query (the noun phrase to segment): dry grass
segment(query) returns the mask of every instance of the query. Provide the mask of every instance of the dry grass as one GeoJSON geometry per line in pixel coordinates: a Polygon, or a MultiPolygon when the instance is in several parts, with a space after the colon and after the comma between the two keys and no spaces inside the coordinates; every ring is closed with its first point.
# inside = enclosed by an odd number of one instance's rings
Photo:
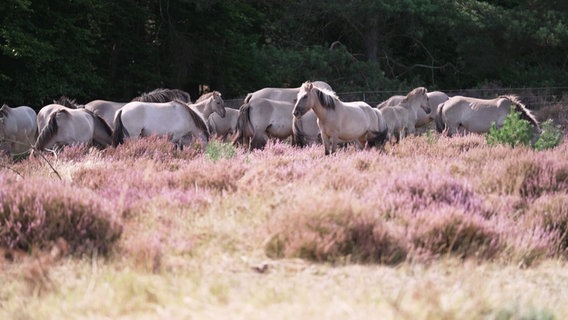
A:
{"type": "MultiPolygon", "coordinates": [[[[560,319],[568,317],[568,270],[566,263],[568,212],[568,170],[565,159],[567,143],[545,153],[521,148],[487,147],[482,137],[472,136],[453,138],[424,136],[403,140],[400,145],[386,147],[386,152],[345,150],[325,158],[321,146],[299,150],[282,143],[269,144],[265,150],[246,153],[240,150],[229,159],[212,160],[197,152],[175,150],[162,139],[127,144],[103,151],[71,148],[55,157],[47,157],[64,180],[60,181],[40,158],[13,163],[1,158],[0,180],[7,182],[7,191],[26,185],[23,196],[0,199],[0,210],[21,202],[24,213],[33,190],[50,190],[48,200],[72,191],[89,194],[83,198],[74,196],[58,204],[62,209],[86,203],[104,211],[121,230],[120,238],[101,243],[106,250],[65,251],[59,240],[45,239],[34,233],[24,252],[11,248],[8,233],[0,233],[3,240],[0,261],[0,319],[184,319],[188,318],[207,319],[367,319],[371,315],[384,319],[560,319]]],[[[81,235],[66,237],[65,248],[81,248],[81,235]]]]}

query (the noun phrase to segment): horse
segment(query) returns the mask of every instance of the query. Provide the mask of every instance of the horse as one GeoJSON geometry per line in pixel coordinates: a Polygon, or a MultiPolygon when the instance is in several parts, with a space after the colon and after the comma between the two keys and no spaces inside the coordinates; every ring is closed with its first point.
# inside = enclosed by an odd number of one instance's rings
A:
{"type": "Polygon", "coordinates": [[[388,129],[385,122],[381,117],[381,113],[363,101],[347,102],[343,102],[336,96],[334,92],[326,89],[321,89],[315,86],[310,82],[305,82],[300,88],[293,111],[293,116],[299,119],[308,111],[313,109],[318,119],[318,124],[325,151],[325,155],[329,155],[335,152],[339,142],[349,142],[354,141],[360,150],[365,147],[375,147],[384,145],[388,129]]]}
{"type": "MultiPolygon", "coordinates": [[[[288,134],[289,130],[282,130],[286,132],[286,137],[292,135],[292,144],[301,147],[320,142],[319,128],[317,124],[317,118],[314,113],[311,111],[305,115],[305,118],[298,119],[294,117],[290,116],[292,120],[292,130],[290,134],[288,134]]],[[[264,88],[248,94],[244,100],[244,104],[247,104],[256,99],[268,99],[274,101],[284,101],[294,104],[296,100],[300,87],[295,88],[264,88]]],[[[325,82],[321,81],[313,81],[313,85],[317,87],[329,90],[332,90],[331,86],[325,82]]],[[[256,147],[263,147],[268,137],[267,136],[256,140],[258,143],[256,147]]],[[[249,133],[248,137],[238,137],[235,141],[253,137],[249,133]]],[[[240,130],[237,122],[237,132],[242,134],[243,130],[240,130]]],[[[270,117],[272,112],[266,112],[265,114],[270,117]]],[[[280,134],[280,136],[284,136],[284,134],[280,134]]]]}
{"type": "Polygon", "coordinates": [[[505,95],[492,99],[479,99],[470,97],[458,96],[452,97],[438,107],[437,114],[435,119],[438,132],[445,133],[450,137],[461,129],[469,132],[480,133],[485,133],[489,131],[493,124],[498,128],[502,126],[505,119],[513,107],[515,112],[519,112],[522,119],[526,120],[532,124],[537,134],[540,133],[540,127],[538,122],[530,110],[521,102],[517,96],[511,95],[505,95]]]}
{"type": "Polygon", "coordinates": [[[260,149],[264,147],[270,138],[276,138],[282,140],[286,139],[293,134],[292,112],[294,105],[292,102],[262,98],[251,99],[248,103],[243,104],[239,110],[239,114],[237,122],[237,134],[233,141],[238,142],[248,147],[248,149],[260,149]]]}
{"type": "Polygon", "coordinates": [[[94,100],[85,104],[85,109],[91,111],[100,117],[114,130],[114,125],[113,123],[114,117],[117,111],[124,106],[128,102],[117,102],[105,100],[94,100]]]}
{"type": "Polygon", "coordinates": [[[221,97],[221,93],[217,91],[212,91],[204,94],[197,100],[195,104],[191,104],[190,106],[200,112],[204,119],[208,119],[212,113],[216,113],[220,118],[224,118],[226,113],[225,104],[221,97]]]}
{"type": "Polygon", "coordinates": [[[87,109],[73,109],[62,106],[54,105],[57,107],[49,116],[46,124],[39,133],[37,140],[34,146],[34,150],[42,150],[46,148],[58,147],[59,146],[84,144],[89,145],[95,145],[99,147],[105,147],[111,144],[112,129],[108,125],[103,119],[87,109]]]}
{"type": "Polygon", "coordinates": [[[179,100],[175,100],[163,103],[132,102],[128,103],[117,112],[114,121],[114,125],[115,129],[112,137],[112,144],[115,147],[124,142],[124,138],[136,138],[154,135],[166,135],[178,146],[182,147],[193,143],[193,138],[197,137],[204,149],[208,143],[210,134],[207,124],[199,111],[193,109],[192,105],[179,100]]]}
{"type": "MultiPolygon", "coordinates": [[[[417,128],[423,127],[432,121],[435,117],[438,105],[446,101],[449,97],[444,92],[438,91],[427,92],[428,100],[428,104],[430,108],[431,112],[428,114],[421,109],[417,109],[417,118],[415,126],[417,128]]],[[[402,95],[395,95],[377,105],[377,109],[381,109],[387,106],[395,106],[399,104],[406,97],[402,95]]]]}
{"type": "MultiPolygon", "coordinates": [[[[300,87],[294,88],[278,88],[267,87],[258,90],[252,93],[247,94],[244,100],[244,103],[248,103],[252,100],[257,99],[268,99],[282,101],[287,101],[291,103],[295,103],[295,100],[300,89],[300,87]]],[[[325,82],[321,81],[314,81],[312,85],[329,90],[332,90],[331,86],[325,82]]]]}
{"type": "Polygon", "coordinates": [[[225,108],[226,114],[223,118],[216,113],[211,114],[207,120],[208,125],[210,129],[212,135],[219,137],[225,141],[226,140],[234,135],[237,131],[237,124],[239,113],[239,109],[225,108]]]}
{"type": "Polygon", "coordinates": [[[387,123],[389,140],[394,136],[397,142],[408,134],[415,134],[416,124],[419,114],[425,114],[427,115],[431,113],[427,91],[424,87],[418,87],[409,92],[399,104],[394,106],[385,106],[379,110],[381,111],[387,123]]]}
{"type": "Polygon", "coordinates": [[[136,102],[134,101],[142,102],[146,102],[163,103],[172,101],[177,99],[185,103],[192,103],[191,99],[190,94],[184,91],[179,89],[157,88],[152,91],[141,95],[132,99],[131,102],[136,102]]]}
{"type": "Polygon", "coordinates": [[[0,150],[8,154],[20,154],[29,150],[37,138],[37,120],[35,111],[31,107],[23,106],[12,108],[5,104],[0,109],[0,150]]]}

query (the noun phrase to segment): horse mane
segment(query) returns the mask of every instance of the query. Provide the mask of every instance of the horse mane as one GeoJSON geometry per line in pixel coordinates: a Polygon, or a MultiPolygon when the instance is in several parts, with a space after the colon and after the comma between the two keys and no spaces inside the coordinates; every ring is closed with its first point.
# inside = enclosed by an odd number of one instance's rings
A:
{"type": "Polygon", "coordinates": [[[314,86],[312,82],[307,81],[302,85],[302,89],[307,91],[316,89],[316,95],[320,103],[324,108],[334,110],[335,108],[335,100],[339,99],[334,91],[329,90],[324,88],[320,88],[316,86],[314,86]]]}
{"type": "Polygon", "coordinates": [[[0,117],[7,117],[9,114],[11,110],[11,109],[7,104],[3,104],[0,108],[0,117]]]}
{"type": "Polygon", "coordinates": [[[192,108],[191,108],[189,104],[183,101],[175,99],[174,102],[181,104],[186,107],[186,109],[189,113],[193,120],[196,126],[203,131],[204,131],[207,139],[208,141],[210,137],[210,131],[206,121],[204,119],[199,112],[196,111],[192,108]]]}
{"type": "Polygon", "coordinates": [[[50,115],[48,122],[44,128],[40,132],[34,147],[34,149],[39,150],[43,149],[47,143],[58,131],[58,126],[56,116],[60,113],[69,115],[68,110],[62,109],[54,112],[50,115]]]}
{"type": "Polygon", "coordinates": [[[53,101],[54,104],[58,104],[72,109],[77,109],[78,107],[75,99],[71,99],[68,97],[63,95],[58,99],[53,101]]]}
{"type": "Polygon", "coordinates": [[[521,114],[521,118],[533,124],[536,128],[540,130],[540,127],[538,122],[536,118],[533,114],[532,111],[527,108],[520,100],[518,96],[514,95],[504,95],[497,97],[500,98],[504,98],[509,100],[515,106],[515,110],[521,114]]]}
{"type": "Polygon", "coordinates": [[[178,89],[158,88],[148,93],[144,93],[141,95],[132,99],[131,101],[147,102],[154,103],[163,103],[172,101],[179,100],[185,103],[191,103],[190,94],[182,90],[178,89]]]}
{"type": "Polygon", "coordinates": [[[221,93],[217,91],[211,91],[213,92],[209,92],[202,95],[196,100],[196,103],[203,101],[213,96],[213,95],[217,95],[221,96],[221,93]]]}
{"type": "Polygon", "coordinates": [[[427,93],[427,89],[424,87],[417,87],[410,91],[403,99],[400,103],[401,104],[406,104],[411,97],[418,95],[424,95],[427,93]]]}

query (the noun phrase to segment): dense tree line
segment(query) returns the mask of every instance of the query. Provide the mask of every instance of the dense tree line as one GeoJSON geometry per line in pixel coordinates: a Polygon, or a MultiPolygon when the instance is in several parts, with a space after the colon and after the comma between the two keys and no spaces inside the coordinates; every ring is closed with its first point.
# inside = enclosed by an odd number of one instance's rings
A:
{"type": "Polygon", "coordinates": [[[437,0],[327,1],[309,0],[287,1],[263,0],[252,1],[182,0],[133,0],[115,1],[91,0],[3,0],[0,5],[0,100],[14,105],[27,104],[38,106],[64,93],[85,102],[97,98],[124,100],[157,87],[173,87],[188,90],[195,98],[202,83],[223,92],[225,97],[237,97],[264,86],[295,86],[308,79],[327,80],[337,91],[406,89],[415,85],[447,89],[479,86],[489,82],[497,82],[503,86],[568,86],[568,4],[563,0],[437,0]]]}

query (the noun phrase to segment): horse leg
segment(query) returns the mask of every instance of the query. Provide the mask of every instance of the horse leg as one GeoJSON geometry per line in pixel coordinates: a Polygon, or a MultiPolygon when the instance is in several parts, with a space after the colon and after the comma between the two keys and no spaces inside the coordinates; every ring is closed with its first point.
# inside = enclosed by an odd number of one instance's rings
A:
{"type": "Polygon", "coordinates": [[[324,145],[325,153],[325,155],[330,155],[331,153],[331,144],[330,137],[324,134],[322,134],[322,141],[324,145]]]}
{"type": "Polygon", "coordinates": [[[259,134],[257,132],[259,131],[257,131],[252,138],[250,144],[249,150],[257,149],[261,149],[264,148],[268,140],[268,136],[263,132],[259,134]]]}

